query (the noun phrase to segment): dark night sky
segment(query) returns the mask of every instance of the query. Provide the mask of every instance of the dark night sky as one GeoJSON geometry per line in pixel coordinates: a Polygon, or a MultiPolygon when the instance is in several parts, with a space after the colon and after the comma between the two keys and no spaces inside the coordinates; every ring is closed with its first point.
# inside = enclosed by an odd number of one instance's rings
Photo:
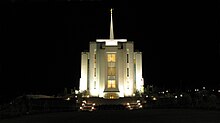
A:
{"type": "Polygon", "coordinates": [[[143,75],[145,80],[145,84],[153,84],[158,86],[170,88],[187,87],[206,86],[215,87],[219,86],[220,78],[220,64],[219,38],[217,38],[217,28],[219,24],[218,2],[203,2],[181,1],[177,2],[142,1],[137,2],[131,1],[110,2],[107,0],[74,0],[69,2],[64,0],[57,0],[57,2],[48,2],[49,0],[21,0],[12,0],[2,4],[3,13],[1,15],[1,38],[2,60],[0,68],[1,76],[1,95],[12,94],[14,93],[19,94],[35,92],[50,94],[57,93],[63,90],[64,87],[73,88],[78,86],[80,75],[81,52],[89,49],[89,42],[94,41],[98,38],[108,38],[110,21],[109,10],[112,6],[114,10],[113,14],[115,38],[125,38],[130,41],[134,41],[135,48],[143,53],[143,75]]]}

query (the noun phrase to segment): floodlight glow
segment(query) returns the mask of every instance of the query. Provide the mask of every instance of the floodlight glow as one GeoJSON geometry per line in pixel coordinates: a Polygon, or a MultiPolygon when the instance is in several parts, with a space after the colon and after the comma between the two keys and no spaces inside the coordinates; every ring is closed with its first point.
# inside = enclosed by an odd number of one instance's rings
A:
{"type": "Polygon", "coordinates": [[[80,92],[77,90],[75,90],[75,94],[78,94],[80,92]]]}
{"type": "Polygon", "coordinates": [[[153,97],[153,100],[157,100],[157,98],[155,97],[153,97]]]}
{"type": "Polygon", "coordinates": [[[199,89],[195,89],[196,92],[200,90],[199,89]]]}

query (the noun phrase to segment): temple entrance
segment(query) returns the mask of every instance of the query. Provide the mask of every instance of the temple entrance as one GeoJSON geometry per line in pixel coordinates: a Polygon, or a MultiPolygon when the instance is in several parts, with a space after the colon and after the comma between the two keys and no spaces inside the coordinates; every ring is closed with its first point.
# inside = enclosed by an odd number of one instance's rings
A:
{"type": "Polygon", "coordinates": [[[112,92],[107,92],[104,96],[105,99],[118,99],[119,97],[120,96],[116,93],[112,92]]]}

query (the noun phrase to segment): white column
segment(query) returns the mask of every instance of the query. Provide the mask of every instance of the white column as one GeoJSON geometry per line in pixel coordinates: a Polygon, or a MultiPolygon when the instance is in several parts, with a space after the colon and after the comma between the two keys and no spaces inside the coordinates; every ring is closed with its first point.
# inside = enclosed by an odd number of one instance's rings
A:
{"type": "Polygon", "coordinates": [[[136,66],[136,87],[137,91],[141,92],[142,94],[144,90],[143,91],[144,83],[142,76],[142,53],[140,52],[135,52],[136,66]]]}
{"type": "Polygon", "coordinates": [[[88,71],[87,73],[88,69],[88,53],[86,52],[82,52],[81,55],[81,75],[79,87],[80,92],[82,92],[86,90],[87,90],[87,83],[88,79],[87,81],[88,71]]]}

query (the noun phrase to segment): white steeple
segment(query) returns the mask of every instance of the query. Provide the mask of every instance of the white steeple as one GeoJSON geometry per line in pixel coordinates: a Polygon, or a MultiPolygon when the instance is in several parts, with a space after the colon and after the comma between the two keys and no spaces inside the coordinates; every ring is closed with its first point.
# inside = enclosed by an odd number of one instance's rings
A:
{"type": "Polygon", "coordinates": [[[113,23],[113,16],[112,18],[113,12],[112,13],[113,9],[112,8],[110,9],[111,15],[110,30],[110,39],[96,39],[96,42],[105,42],[105,45],[108,46],[117,46],[118,44],[118,42],[127,42],[127,39],[114,39],[113,23]]]}
{"type": "Polygon", "coordinates": [[[113,22],[112,13],[113,9],[111,7],[110,13],[111,11],[111,16],[110,29],[110,39],[114,39],[114,35],[113,26],[113,22]]]}

